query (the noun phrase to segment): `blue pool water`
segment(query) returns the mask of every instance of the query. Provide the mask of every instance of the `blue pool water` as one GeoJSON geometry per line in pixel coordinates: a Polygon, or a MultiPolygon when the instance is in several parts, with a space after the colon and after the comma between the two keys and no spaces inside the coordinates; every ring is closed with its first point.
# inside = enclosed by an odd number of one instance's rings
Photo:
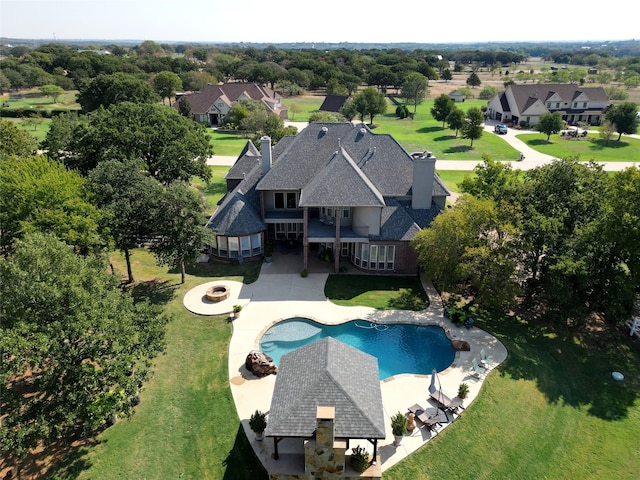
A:
{"type": "Polygon", "coordinates": [[[274,360],[278,366],[282,355],[326,337],[330,336],[362,351],[377,357],[381,380],[401,373],[430,374],[434,368],[439,372],[450,366],[454,359],[455,353],[450,341],[442,328],[435,326],[422,326],[407,324],[384,325],[362,320],[357,320],[338,325],[324,325],[305,318],[293,318],[278,323],[265,332],[260,341],[260,349],[274,360]]]}

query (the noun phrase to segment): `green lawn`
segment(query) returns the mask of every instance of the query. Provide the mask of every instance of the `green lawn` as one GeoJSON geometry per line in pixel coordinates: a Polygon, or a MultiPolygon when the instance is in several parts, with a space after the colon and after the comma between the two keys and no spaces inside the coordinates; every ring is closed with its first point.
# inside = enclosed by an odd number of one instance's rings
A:
{"type": "Polygon", "coordinates": [[[80,110],[80,106],[76,100],[78,91],[67,91],[57,97],[56,103],[51,96],[43,96],[37,88],[21,92],[19,98],[13,95],[3,94],[0,98],[3,102],[8,102],[10,106],[4,107],[8,110],[23,109],[31,109],[35,111],[60,110],[80,110]]]}
{"type": "Polygon", "coordinates": [[[450,191],[457,193],[461,193],[460,192],[459,184],[467,177],[472,177],[476,174],[472,171],[452,171],[445,170],[443,171],[437,171],[438,176],[445,182],[450,191]]]}
{"type": "Polygon", "coordinates": [[[364,305],[382,310],[391,309],[399,309],[419,311],[426,308],[428,299],[417,277],[396,277],[361,275],[330,275],[325,286],[325,295],[334,303],[344,306],[357,306],[364,305]]]}
{"type": "MultiPolygon", "coordinates": [[[[621,331],[603,341],[587,337],[586,341],[571,332],[560,332],[507,318],[496,318],[477,313],[477,325],[498,337],[509,350],[508,360],[489,375],[478,398],[457,421],[416,453],[384,473],[386,479],[541,479],[609,478],[632,479],[640,477],[640,458],[637,433],[640,429],[640,352],[630,346],[628,335],[621,331]],[[625,373],[625,382],[613,382],[610,374],[614,369],[625,373]]],[[[224,317],[197,316],[184,310],[182,296],[192,287],[215,278],[228,278],[249,283],[256,279],[259,264],[251,263],[233,267],[208,263],[189,270],[186,285],[178,285],[179,274],[157,267],[147,251],[134,251],[133,266],[138,282],[133,292],[163,305],[174,317],[168,327],[166,352],[156,360],[153,379],[144,386],[141,404],[130,420],[122,420],[98,437],[96,446],[71,451],[64,466],[58,468],[54,478],[103,479],[127,478],[242,479],[263,480],[265,476],[241,428],[229,387],[227,350],[232,328],[224,317]]],[[[384,308],[400,288],[407,288],[406,278],[334,275],[327,284],[326,291],[332,301],[384,308]]],[[[121,255],[112,256],[118,272],[125,271],[121,255]]]]}
{"type": "MultiPolygon", "coordinates": [[[[134,293],[164,305],[174,318],[168,326],[166,352],[155,361],[153,378],[143,388],[139,407],[131,418],[121,420],[98,437],[98,443],[92,448],[71,452],[64,467],[59,468],[55,478],[103,479],[224,479],[254,480],[265,478],[262,467],[255,457],[242,429],[229,387],[227,349],[233,328],[225,316],[208,317],[191,314],[182,306],[182,298],[189,289],[214,277],[251,283],[257,278],[259,264],[253,262],[231,269],[229,265],[206,264],[190,269],[186,284],[179,286],[179,273],[156,267],[152,255],[137,249],[133,256],[134,274],[138,281],[134,293]]],[[[120,254],[111,257],[119,272],[126,271],[120,254]]]]}
{"type": "Polygon", "coordinates": [[[229,170],[229,166],[209,166],[212,173],[211,179],[208,183],[197,177],[192,180],[192,185],[199,190],[201,194],[206,200],[206,213],[210,215],[215,209],[219,200],[223,197],[226,192],[226,184],[224,177],[229,170]]]}
{"type": "Polygon", "coordinates": [[[283,98],[282,103],[289,108],[288,116],[290,121],[302,122],[307,121],[312,113],[318,111],[326,96],[317,96],[305,95],[295,97],[283,98]],[[293,111],[292,109],[298,109],[298,112],[293,111]]]}
{"type": "Polygon", "coordinates": [[[26,124],[23,119],[19,118],[3,117],[2,120],[11,122],[15,124],[19,129],[26,131],[30,134],[36,139],[38,143],[42,142],[45,138],[49,130],[51,122],[51,119],[45,118],[40,119],[38,123],[31,125],[26,124]]]}
{"type": "Polygon", "coordinates": [[[580,155],[580,160],[587,161],[593,160],[598,162],[637,161],[640,157],[640,140],[624,135],[618,143],[616,134],[607,144],[595,134],[590,134],[587,140],[573,140],[563,139],[556,135],[551,135],[549,142],[546,135],[538,133],[518,134],[518,138],[537,151],[558,158],[565,158],[571,156],[580,155]]]}
{"type": "Polygon", "coordinates": [[[213,147],[214,155],[229,156],[238,156],[246,144],[249,139],[245,137],[240,133],[234,132],[220,132],[216,130],[207,129],[207,133],[210,139],[210,143],[213,147]]]}

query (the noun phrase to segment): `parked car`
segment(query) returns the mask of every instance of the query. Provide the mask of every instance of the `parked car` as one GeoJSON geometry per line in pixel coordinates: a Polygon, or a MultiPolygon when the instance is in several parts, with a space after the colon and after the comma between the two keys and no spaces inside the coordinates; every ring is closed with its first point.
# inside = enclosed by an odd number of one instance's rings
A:
{"type": "Polygon", "coordinates": [[[504,124],[497,124],[494,129],[495,133],[500,134],[506,134],[508,130],[508,127],[504,124]]]}

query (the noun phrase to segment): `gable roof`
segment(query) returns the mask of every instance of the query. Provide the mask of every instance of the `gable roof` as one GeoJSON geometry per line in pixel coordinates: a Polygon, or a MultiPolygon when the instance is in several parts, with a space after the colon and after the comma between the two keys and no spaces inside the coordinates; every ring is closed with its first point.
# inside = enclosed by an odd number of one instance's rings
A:
{"type": "Polygon", "coordinates": [[[255,186],[261,175],[261,168],[258,163],[245,177],[236,188],[225,196],[207,223],[207,227],[226,236],[241,236],[254,234],[266,230],[266,226],[257,212],[256,205],[259,205],[259,195],[255,190],[255,186]]]}
{"type": "Polygon", "coordinates": [[[257,190],[302,190],[319,172],[323,170],[334,157],[335,152],[343,149],[383,197],[408,195],[412,186],[413,162],[410,156],[392,136],[387,134],[375,134],[364,124],[355,125],[349,122],[331,123],[313,122],[294,137],[287,139],[287,147],[279,153],[273,150],[274,161],[271,168],[257,186],[257,190]]]}
{"type": "Polygon", "coordinates": [[[190,103],[192,113],[196,115],[201,115],[207,113],[217,100],[221,97],[228,106],[242,97],[247,97],[256,100],[261,101],[268,106],[271,111],[274,111],[274,106],[281,97],[274,91],[269,88],[254,83],[236,82],[231,83],[217,84],[208,84],[199,92],[183,95],[176,99],[172,106],[177,109],[179,106],[179,100],[186,97],[190,103]]]}
{"type": "Polygon", "coordinates": [[[348,96],[334,95],[327,95],[319,109],[320,111],[333,112],[339,112],[348,98],[348,96]]]}
{"type": "Polygon", "coordinates": [[[330,337],[318,341],[282,356],[277,374],[265,435],[271,437],[311,437],[316,429],[316,411],[318,406],[334,406],[336,412],[334,430],[335,438],[385,438],[384,415],[377,359],[372,356],[330,337]]]}
{"type": "Polygon", "coordinates": [[[356,165],[344,148],[340,148],[329,162],[306,186],[302,188],[299,203],[300,207],[311,206],[349,207],[370,206],[385,206],[384,198],[371,182],[356,165]]]}
{"type": "Polygon", "coordinates": [[[232,179],[235,180],[241,180],[245,178],[247,174],[253,170],[258,163],[259,165],[261,158],[261,154],[251,141],[248,141],[236,161],[231,167],[224,178],[228,180],[232,179]]]}
{"type": "Polygon", "coordinates": [[[537,101],[539,101],[545,104],[546,100],[555,95],[559,96],[563,102],[571,102],[580,95],[586,95],[590,101],[597,102],[608,102],[608,96],[602,87],[582,87],[576,84],[512,84],[507,88],[510,88],[519,110],[524,111],[537,101]]]}

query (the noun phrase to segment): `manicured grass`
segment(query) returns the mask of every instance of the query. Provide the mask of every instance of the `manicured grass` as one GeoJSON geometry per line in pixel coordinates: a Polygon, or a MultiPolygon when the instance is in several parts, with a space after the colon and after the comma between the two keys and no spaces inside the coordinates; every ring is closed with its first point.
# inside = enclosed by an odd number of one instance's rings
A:
{"type": "Polygon", "coordinates": [[[391,309],[420,310],[426,308],[428,300],[419,280],[415,277],[395,277],[360,275],[330,275],[325,286],[325,294],[329,300],[339,305],[346,306],[357,306],[364,305],[382,310],[391,309]]]}
{"type": "Polygon", "coordinates": [[[35,124],[35,129],[33,125],[29,125],[25,123],[23,119],[17,118],[3,117],[2,120],[5,121],[9,121],[13,123],[20,129],[26,131],[34,137],[38,143],[42,142],[45,138],[49,130],[51,122],[51,119],[46,118],[42,118],[39,123],[35,124]]]}
{"type": "MultiPolygon", "coordinates": [[[[599,478],[634,479],[640,475],[637,434],[640,429],[640,352],[631,347],[627,333],[621,332],[599,339],[594,332],[585,340],[570,332],[561,332],[508,318],[495,318],[478,312],[476,325],[494,334],[508,347],[509,358],[489,375],[478,398],[456,422],[415,453],[383,474],[386,479],[454,479],[485,478],[552,479],[599,478]],[[626,374],[624,382],[613,382],[611,374],[615,369],[626,374]]],[[[141,404],[130,420],[122,420],[99,436],[97,446],[71,452],[66,465],[58,469],[55,478],[177,478],[261,480],[266,478],[242,431],[229,388],[227,350],[232,328],[224,317],[200,317],[185,311],[181,298],[191,287],[215,278],[230,278],[248,283],[256,279],[258,265],[251,263],[233,267],[215,264],[201,264],[189,271],[186,285],[178,285],[179,275],[157,266],[146,251],[136,250],[133,257],[134,274],[138,281],[134,293],[163,305],[174,317],[168,328],[166,353],[156,360],[153,379],[144,386],[141,404]]],[[[402,288],[420,289],[416,278],[331,275],[324,291],[334,301],[386,309],[390,300],[402,288]]],[[[112,256],[118,272],[125,272],[121,255],[112,256]]]]}
{"type": "Polygon", "coordinates": [[[229,156],[238,156],[246,144],[249,139],[245,137],[241,133],[233,132],[220,132],[217,130],[210,130],[207,131],[210,139],[210,143],[213,147],[214,155],[229,156]]]}
{"type": "Polygon", "coordinates": [[[575,332],[560,332],[507,318],[479,316],[477,325],[498,337],[507,347],[509,358],[488,376],[477,399],[455,423],[406,460],[387,471],[384,476],[389,480],[420,479],[516,478],[521,479],[597,479],[601,478],[634,479],[640,477],[640,458],[638,454],[638,433],[640,429],[640,353],[631,344],[627,334],[619,332],[610,337],[598,339],[595,331],[586,343],[575,332]],[[625,381],[616,383],[611,377],[611,371],[624,371],[625,381]]]}
{"type": "Polygon", "coordinates": [[[445,170],[441,171],[437,171],[438,176],[445,182],[450,191],[457,193],[461,193],[460,192],[459,184],[467,177],[471,178],[475,176],[475,173],[472,171],[454,171],[445,170]]]}
{"type": "Polygon", "coordinates": [[[66,91],[57,97],[57,102],[54,102],[53,98],[49,96],[45,96],[40,93],[39,89],[35,89],[27,90],[20,92],[20,98],[15,98],[15,95],[3,94],[0,98],[1,102],[8,102],[10,106],[4,107],[8,110],[21,109],[31,109],[35,111],[60,110],[80,110],[80,106],[76,100],[78,91],[66,91]]]}
{"type": "Polygon", "coordinates": [[[210,166],[212,177],[208,183],[197,177],[192,180],[192,185],[200,191],[206,201],[206,213],[210,215],[216,208],[218,201],[223,197],[226,192],[226,184],[224,177],[229,170],[229,166],[210,166]]]}
{"type": "MultiPolygon", "coordinates": [[[[104,479],[128,478],[133,479],[183,478],[188,479],[265,479],[265,475],[246,438],[238,417],[229,387],[227,350],[233,327],[224,316],[200,316],[189,313],[182,305],[183,296],[190,289],[215,277],[250,282],[257,278],[259,263],[246,263],[239,268],[216,264],[202,264],[190,269],[185,285],[179,285],[179,274],[156,266],[152,256],[144,250],[135,250],[133,257],[133,270],[138,282],[134,288],[134,295],[142,296],[164,305],[167,312],[174,316],[167,328],[167,351],[155,360],[153,378],[143,387],[140,404],[132,418],[121,420],[98,437],[98,444],[87,452],[80,451],[78,457],[71,454],[65,468],[58,469],[57,478],[104,479]]],[[[111,259],[119,272],[126,271],[121,255],[114,254],[111,259]]]]}
{"type": "Polygon", "coordinates": [[[519,134],[517,137],[529,146],[542,153],[558,158],[563,158],[578,155],[583,162],[593,160],[598,162],[635,161],[640,158],[640,140],[624,135],[618,143],[616,134],[607,144],[596,135],[588,134],[588,140],[573,140],[563,139],[556,135],[551,135],[549,142],[546,135],[538,133],[519,134]]]}
{"type": "MultiPolygon", "coordinates": [[[[481,138],[473,141],[473,147],[470,140],[463,139],[459,131],[457,138],[454,132],[433,119],[430,111],[433,106],[433,99],[427,99],[418,107],[413,119],[408,118],[402,120],[395,116],[395,108],[390,101],[386,114],[374,118],[375,129],[373,133],[387,133],[392,135],[408,152],[430,150],[439,161],[454,160],[480,160],[483,153],[489,153],[494,160],[514,160],[518,158],[519,152],[498,136],[484,133],[481,138]]],[[[471,100],[461,103],[457,103],[457,107],[465,111],[471,107],[479,108],[487,102],[483,100],[471,100]]]]}
{"type": "Polygon", "coordinates": [[[283,98],[282,103],[289,108],[289,115],[288,113],[289,120],[299,122],[308,121],[310,115],[314,112],[318,111],[324,100],[325,96],[304,95],[295,97],[283,98]],[[291,110],[293,104],[295,110],[296,106],[299,110],[297,113],[291,110]]]}

